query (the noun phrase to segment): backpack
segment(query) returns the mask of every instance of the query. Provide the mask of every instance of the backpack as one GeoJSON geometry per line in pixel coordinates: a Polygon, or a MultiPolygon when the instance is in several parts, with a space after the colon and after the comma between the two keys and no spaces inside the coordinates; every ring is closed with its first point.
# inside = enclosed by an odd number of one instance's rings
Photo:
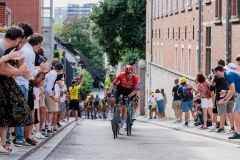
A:
{"type": "Polygon", "coordinates": [[[187,99],[193,99],[192,89],[187,86],[189,85],[185,85],[184,87],[183,85],[183,96],[187,99]]]}

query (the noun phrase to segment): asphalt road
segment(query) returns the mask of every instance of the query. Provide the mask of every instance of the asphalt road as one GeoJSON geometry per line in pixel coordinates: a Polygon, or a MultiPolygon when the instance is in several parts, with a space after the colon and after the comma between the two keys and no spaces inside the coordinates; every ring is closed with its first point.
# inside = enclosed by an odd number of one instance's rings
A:
{"type": "Polygon", "coordinates": [[[138,122],[134,122],[132,136],[127,137],[126,133],[117,139],[113,139],[113,137],[109,121],[97,120],[90,120],[86,119],[81,122],[81,125],[77,125],[48,156],[45,160],[119,160],[176,160],[224,160],[228,159],[235,160],[239,160],[240,156],[240,146],[228,143],[202,137],[177,131],[160,127],[155,125],[138,122]]]}

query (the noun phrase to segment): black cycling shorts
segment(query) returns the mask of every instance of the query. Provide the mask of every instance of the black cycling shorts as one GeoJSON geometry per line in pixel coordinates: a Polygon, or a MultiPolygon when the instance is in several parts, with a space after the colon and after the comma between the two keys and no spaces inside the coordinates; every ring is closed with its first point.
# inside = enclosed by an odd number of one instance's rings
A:
{"type": "Polygon", "coordinates": [[[69,110],[79,110],[79,101],[77,100],[70,100],[69,110]]]}
{"type": "MultiPolygon", "coordinates": [[[[116,98],[117,98],[121,95],[123,95],[123,97],[128,96],[130,94],[131,94],[132,91],[134,91],[134,89],[129,89],[123,88],[117,85],[116,85],[114,90],[112,94],[111,93],[111,97],[116,98]]],[[[136,95],[132,97],[131,98],[131,99],[136,96],[136,95]]]]}

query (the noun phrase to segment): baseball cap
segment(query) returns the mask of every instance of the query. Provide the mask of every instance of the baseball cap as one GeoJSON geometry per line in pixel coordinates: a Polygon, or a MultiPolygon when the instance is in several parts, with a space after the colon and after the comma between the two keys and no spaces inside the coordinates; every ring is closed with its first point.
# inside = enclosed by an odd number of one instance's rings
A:
{"type": "Polygon", "coordinates": [[[229,63],[228,65],[223,68],[230,72],[237,72],[237,66],[233,63],[229,63]]]}
{"type": "Polygon", "coordinates": [[[62,63],[58,63],[53,67],[57,70],[62,70],[64,66],[62,63]]]}

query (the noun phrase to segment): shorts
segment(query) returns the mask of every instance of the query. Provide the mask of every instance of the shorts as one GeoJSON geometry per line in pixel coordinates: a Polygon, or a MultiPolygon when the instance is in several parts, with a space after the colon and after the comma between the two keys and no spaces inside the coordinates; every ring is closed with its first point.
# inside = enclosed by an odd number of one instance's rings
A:
{"type": "Polygon", "coordinates": [[[162,99],[157,101],[158,113],[161,114],[164,112],[164,100],[162,99]]]}
{"type": "Polygon", "coordinates": [[[218,114],[221,114],[232,113],[234,105],[233,101],[231,100],[226,103],[224,104],[217,104],[218,108],[217,106],[218,112],[218,114]]]}
{"type": "Polygon", "coordinates": [[[201,99],[201,108],[206,108],[213,107],[212,99],[202,98],[201,99]]]}
{"type": "Polygon", "coordinates": [[[60,102],[55,102],[55,108],[56,106],[55,111],[56,112],[60,111],[60,102]]]}
{"type": "Polygon", "coordinates": [[[233,111],[240,112],[240,94],[239,92],[237,98],[236,96],[236,101],[234,106],[233,111]]]}
{"type": "Polygon", "coordinates": [[[51,97],[47,96],[45,98],[45,102],[48,112],[56,112],[56,103],[55,102],[51,97]]]}
{"type": "Polygon", "coordinates": [[[148,109],[151,110],[152,109],[152,105],[148,105],[148,109]]]}
{"type": "Polygon", "coordinates": [[[182,104],[182,112],[189,112],[189,110],[192,111],[194,103],[193,100],[189,100],[187,101],[183,101],[182,104]]]}
{"type": "Polygon", "coordinates": [[[35,96],[34,105],[34,109],[38,109],[39,107],[39,103],[40,97],[39,93],[40,95],[40,89],[36,87],[34,87],[33,90],[33,92],[35,96]]]}
{"type": "Polygon", "coordinates": [[[40,96],[40,107],[46,106],[45,101],[45,95],[43,94],[41,98],[40,96]]]}
{"type": "Polygon", "coordinates": [[[70,100],[69,110],[79,110],[79,101],[77,100],[70,100]]]}
{"type": "Polygon", "coordinates": [[[64,102],[60,102],[60,111],[62,112],[66,111],[66,103],[64,102]]]}
{"type": "Polygon", "coordinates": [[[215,102],[215,108],[212,109],[212,111],[214,114],[218,114],[218,108],[217,110],[218,107],[216,101],[215,102]]]}
{"type": "Polygon", "coordinates": [[[172,109],[174,109],[178,110],[182,109],[182,101],[180,100],[176,100],[172,102],[172,109]]]}
{"type": "MultiPolygon", "coordinates": [[[[114,90],[112,94],[111,93],[111,97],[116,98],[117,96],[117,99],[120,95],[127,96],[130,94],[132,94],[130,93],[134,90],[132,89],[126,89],[121,87],[117,85],[114,90]]],[[[132,97],[130,98],[132,99],[134,97],[136,97],[134,96],[132,97]]]]}

